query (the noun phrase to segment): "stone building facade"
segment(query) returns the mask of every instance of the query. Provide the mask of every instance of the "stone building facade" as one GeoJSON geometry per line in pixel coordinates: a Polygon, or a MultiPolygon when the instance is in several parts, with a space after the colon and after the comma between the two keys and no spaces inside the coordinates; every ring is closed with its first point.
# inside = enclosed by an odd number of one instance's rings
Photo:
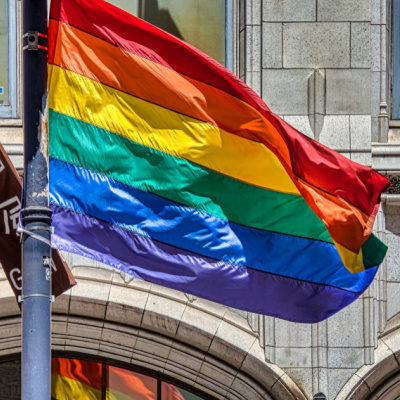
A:
{"type": "MultiPolygon", "coordinates": [[[[394,187],[383,197],[374,232],[390,247],[372,285],[360,299],[329,319],[317,324],[298,324],[232,309],[179,292],[127,277],[98,263],[70,254],[64,254],[79,284],[57,299],[53,306],[53,349],[57,355],[101,360],[134,369],[142,369],[192,389],[203,398],[255,400],[312,399],[315,394],[322,393],[330,400],[400,399],[400,121],[393,118],[394,89],[397,77],[393,68],[394,52],[400,41],[396,34],[396,0],[228,0],[233,29],[232,67],[266,102],[271,109],[305,134],[325,144],[357,162],[373,167],[391,179],[394,187]]],[[[20,312],[4,274],[0,274],[0,370],[3,362],[15,369],[15,360],[21,351],[20,312]]],[[[17,168],[22,171],[22,138],[21,99],[17,92],[15,117],[0,118],[0,141],[5,146],[17,168]]],[[[15,6],[16,34],[19,38],[20,2],[9,0],[15,6]]],[[[20,88],[20,52],[16,51],[16,87],[20,88]]]]}

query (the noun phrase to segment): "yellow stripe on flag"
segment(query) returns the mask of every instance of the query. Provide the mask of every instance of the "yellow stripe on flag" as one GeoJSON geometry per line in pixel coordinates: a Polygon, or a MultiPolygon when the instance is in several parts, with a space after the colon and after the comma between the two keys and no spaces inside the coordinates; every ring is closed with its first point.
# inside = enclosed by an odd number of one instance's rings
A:
{"type": "Polygon", "coordinates": [[[82,76],[55,66],[51,66],[51,85],[49,91],[49,107],[56,111],[115,133],[141,144],[190,161],[247,183],[276,191],[294,194],[299,194],[298,190],[276,156],[264,145],[226,132],[215,126],[183,115],[142,100],[115,89],[106,86],[82,76]],[[246,169],[242,168],[242,163],[237,161],[246,158],[246,169]]]}

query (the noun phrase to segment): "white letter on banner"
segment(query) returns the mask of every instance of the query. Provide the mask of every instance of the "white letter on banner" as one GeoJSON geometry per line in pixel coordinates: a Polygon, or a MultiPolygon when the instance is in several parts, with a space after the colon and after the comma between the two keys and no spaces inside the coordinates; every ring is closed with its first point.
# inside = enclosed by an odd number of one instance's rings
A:
{"type": "Polygon", "coordinates": [[[22,290],[21,281],[22,281],[21,272],[19,268],[15,268],[11,270],[9,275],[10,277],[10,279],[14,287],[18,290],[22,290]]]}
{"type": "Polygon", "coordinates": [[[4,208],[3,213],[4,222],[5,230],[5,234],[10,234],[10,227],[8,221],[9,218],[12,222],[12,226],[15,233],[18,226],[19,213],[21,205],[18,197],[14,196],[0,204],[0,209],[4,208]],[[8,210],[4,209],[8,206],[13,203],[17,203],[16,204],[12,209],[8,210]]]}

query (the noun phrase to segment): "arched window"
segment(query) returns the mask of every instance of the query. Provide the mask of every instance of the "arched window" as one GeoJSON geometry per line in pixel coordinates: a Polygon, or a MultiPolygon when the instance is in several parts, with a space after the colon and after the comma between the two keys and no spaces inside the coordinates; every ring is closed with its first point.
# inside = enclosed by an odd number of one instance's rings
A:
{"type": "MultiPolygon", "coordinates": [[[[196,394],[189,388],[185,388],[180,384],[176,382],[165,381],[162,377],[155,374],[152,375],[123,368],[119,366],[110,365],[105,363],[68,358],[52,358],[51,386],[52,384],[51,396],[52,400],[78,399],[93,400],[126,400],[130,399],[135,400],[206,400],[211,398],[205,395],[196,394]]],[[[0,400],[15,400],[20,399],[20,359],[0,362],[0,400]]]]}

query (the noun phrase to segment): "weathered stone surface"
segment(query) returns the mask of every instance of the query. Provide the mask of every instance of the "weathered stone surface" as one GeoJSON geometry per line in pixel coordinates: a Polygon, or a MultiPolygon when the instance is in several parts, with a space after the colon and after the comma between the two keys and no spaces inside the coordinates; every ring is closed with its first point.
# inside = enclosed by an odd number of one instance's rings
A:
{"type": "Polygon", "coordinates": [[[308,77],[313,71],[309,69],[299,69],[281,70],[265,69],[262,76],[263,88],[263,98],[272,111],[280,115],[307,115],[308,111],[307,90],[308,77]]]}
{"type": "Polygon", "coordinates": [[[271,394],[274,398],[278,399],[293,400],[305,400],[310,397],[305,396],[303,392],[296,386],[292,385],[288,385],[281,377],[271,389],[271,394]]]}
{"type": "Polygon", "coordinates": [[[2,280],[4,281],[0,281],[0,293],[3,295],[0,299],[0,316],[5,317],[11,315],[16,315],[20,314],[20,310],[18,306],[17,300],[12,290],[10,285],[7,280],[2,280]]]}
{"type": "Polygon", "coordinates": [[[219,386],[221,393],[226,392],[233,382],[235,373],[233,369],[229,367],[225,364],[220,362],[216,359],[214,357],[206,356],[205,361],[202,365],[199,372],[200,372],[199,376],[197,380],[200,383],[202,379],[207,379],[211,380],[215,384],[219,386]]]}
{"type": "Polygon", "coordinates": [[[284,120],[300,132],[304,134],[309,137],[314,139],[314,135],[310,125],[309,118],[306,116],[296,116],[284,115],[284,120]]]}
{"type": "Polygon", "coordinates": [[[321,130],[319,141],[327,146],[332,148],[336,150],[341,150],[348,151],[350,148],[350,129],[349,116],[333,115],[327,115],[324,119],[324,123],[322,131],[321,130]]]}
{"type": "Polygon", "coordinates": [[[240,396],[244,395],[246,399],[263,400],[273,400],[271,396],[254,382],[249,382],[248,380],[244,380],[242,376],[237,376],[234,380],[231,385],[227,398],[236,397],[240,392],[240,396]]]}
{"type": "Polygon", "coordinates": [[[142,320],[141,327],[147,329],[152,330],[165,335],[175,337],[179,322],[183,314],[186,304],[181,303],[168,298],[150,293],[147,301],[142,320]]]}
{"type": "Polygon", "coordinates": [[[19,144],[23,144],[23,132],[22,127],[18,127],[12,126],[13,127],[5,126],[1,126],[0,124],[0,141],[3,145],[8,144],[12,144],[16,145],[19,144]]]}
{"type": "Polygon", "coordinates": [[[302,0],[300,7],[298,1],[299,0],[263,0],[263,21],[285,22],[300,21],[315,21],[316,17],[316,4],[315,0],[302,0]]]}
{"type": "Polygon", "coordinates": [[[387,306],[387,315],[388,319],[392,317],[398,313],[399,311],[400,286],[400,284],[396,282],[388,282],[387,285],[387,297],[388,301],[387,306]]]}
{"type": "Polygon", "coordinates": [[[278,23],[263,23],[262,28],[263,49],[262,50],[262,68],[282,68],[282,24],[278,23]]]}
{"type": "Polygon", "coordinates": [[[261,1],[257,0],[247,0],[249,1],[245,1],[246,5],[246,23],[249,25],[256,25],[261,23],[261,1]]]}
{"type": "Polygon", "coordinates": [[[372,163],[372,158],[370,153],[368,152],[351,152],[350,157],[350,159],[360,164],[371,167],[372,163]]]}
{"type": "Polygon", "coordinates": [[[361,0],[357,1],[341,0],[318,0],[318,10],[317,17],[318,21],[371,21],[371,11],[370,4],[371,0],[361,0]]]}
{"type": "Polygon", "coordinates": [[[369,68],[371,65],[371,27],[370,23],[366,22],[362,22],[358,23],[351,23],[351,68],[369,68]]]}
{"type": "Polygon", "coordinates": [[[298,367],[304,367],[302,368],[312,367],[311,352],[311,348],[286,347],[282,348],[276,346],[276,362],[280,367],[284,368],[293,367],[293,368],[298,367]]]}
{"type": "Polygon", "coordinates": [[[64,293],[56,298],[55,301],[52,306],[52,313],[54,313],[67,314],[69,310],[70,296],[70,290],[69,290],[65,293],[64,293]]]}
{"type": "Polygon", "coordinates": [[[132,350],[136,343],[138,335],[138,329],[131,327],[121,327],[120,325],[113,323],[105,322],[102,331],[102,341],[106,343],[115,347],[120,347],[125,349],[125,352],[131,354],[132,350]]]}
{"type": "MultiPolygon", "coordinates": [[[[381,24],[381,3],[386,3],[380,0],[372,0],[371,3],[371,24],[381,24]]],[[[384,18],[386,17],[386,13],[384,13],[384,18]]],[[[383,11],[385,12],[387,10],[382,10],[383,11]]]]}
{"type": "Polygon", "coordinates": [[[222,319],[210,314],[188,306],[185,310],[183,314],[177,330],[176,338],[181,341],[190,343],[196,347],[204,350],[208,350],[215,334],[222,321],[222,319]]]}
{"type": "MultiPolygon", "coordinates": [[[[363,319],[363,303],[360,299],[356,301],[328,319],[327,324],[328,346],[335,347],[362,347],[364,344],[363,319]],[[348,323],[349,319],[353,321],[351,324],[348,323]]],[[[344,352],[346,352],[345,348],[344,352]]]]}
{"type": "Polygon", "coordinates": [[[375,351],[376,363],[377,365],[373,367],[367,365],[360,369],[357,373],[360,377],[361,375],[363,379],[370,388],[376,388],[388,378],[399,366],[395,356],[385,343],[380,341],[377,350],[375,351]]]}
{"type": "Polygon", "coordinates": [[[388,133],[388,143],[400,144],[400,129],[390,129],[388,133]]]}
{"type": "Polygon", "coordinates": [[[259,95],[261,96],[261,72],[257,71],[256,72],[248,71],[247,71],[245,75],[245,81],[247,84],[249,86],[259,95]]]}
{"type": "Polygon", "coordinates": [[[328,350],[328,361],[329,367],[335,369],[341,369],[344,365],[349,368],[357,368],[361,367],[364,363],[364,348],[349,347],[345,348],[344,347],[334,348],[330,347],[328,350]]]}
{"type": "Polygon", "coordinates": [[[80,284],[78,279],[78,284],[71,289],[70,309],[69,310],[70,314],[84,315],[93,318],[105,319],[106,305],[108,300],[110,289],[110,284],[101,282],[91,281],[85,281],[80,284]]]}
{"type": "Polygon", "coordinates": [[[246,67],[247,71],[252,71],[252,72],[261,70],[261,26],[256,25],[254,26],[248,26],[246,29],[247,42],[246,45],[246,67]]]}
{"type": "MultiPolygon", "coordinates": [[[[381,73],[378,71],[371,71],[371,91],[370,89],[371,95],[371,106],[370,113],[372,117],[378,117],[380,113],[380,104],[381,82],[381,73]]],[[[381,122],[379,121],[378,120],[378,124],[381,122]]],[[[379,134],[382,135],[381,131],[379,134]]]]}
{"type": "Polygon", "coordinates": [[[283,23],[283,64],[284,68],[350,68],[350,23],[283,23]]]}
{"type": "Polygon", "coordinates": [[[379,25],[370,25],[371,46],[370,50],[371,54],[371,70],[374,71],[380,71],[381,69],[381,65],[382,59],[380,42],[381,40],[380,36],[381,34],[381,26],[379,25]]]}
{"type": "Polygon", "coordinates": [[[220,357],[222,356],[224,360],[237,367],[240,367],[246,355],[254,343],[257,339],[254,335],[250,335],[242,330],[222,320],[214,337],[209,349],[209,353],[220,357]]]}
{"type": "Polygon", "coordinates": [[[241,365],[240,370],[245,373],[249,374],[256,380],[263,383],[267,389],[270,389],[276,382],[282,374],[283,372],[279,367],[274,364],[267,364],[271,369],[270,373],[266,375],[262,372],[265,368],[266,364],[265,359],[264,352],[260,345],[258,341],[255,341],[249,350],[246,356],[241,365]]]}
{"type": "Polygon", "coordinates": [[[166,363],[166,368],[170,371],[175,371],[175,369],[183,369],[184,375],[190,377],[193,381],[193,376],[197,376],[199,372],[205,356],[203,351],[198,351],[194,348],[189,348],[183,345],[176,341],[168,354],[168,359],[166,363]]]}
{"type": "Polygon", "coordinates": [[[307,397],[307,399],[311,399],[315,393],[313,393],[312,386],[313,376],[312,372],[313,372],[311,368],[299,367],[301,368],[285,368],[285,372],[288,374],[304,393],[307,397]]]}
{"type": "MultiPolygon", "coordinates": [[[[357,369],[351,368],[343,368],[343,365],[342,368],[334,369],[329,369],[328,374],[329,372],[328,379],[328,385],[326,393],[327,399],[332,399],[339,400],[335,398],[339,392],[349,379],[353,376],[357,369]]],[[[360,388],[362,390],[369,387],[361,381],[360,383],[364,385],[364,387],[360,388]]],[[[366,398],[368,397],[357,397],[360,399],[366,398]]]]}
{"type": "Polygon", "coordinates": [[[368,115],[350,115],[350,136],[351,150],[353,151],[359,149],[371,149],[371,117],[368,115]]]}
{"type": "Polygon", "coordinates": [[[370,83],[371,76],[369,70],[365,69],[328,69],[326,72],[326,110],[327,114],[370,114],[371,110],[370,83]]]}
{"type": "Polygon", "coordinates": [[[311,346],[311,325],[305,324],[298,324],[280,319],[276,319],[275,326],[276,347],[307,347],[311,346]]]}
{"type": "Polygon", "coordinates": [[[133,289],[133,288],[117,286],[112,286],[107,306],[106,316],[107,320],[136,326],[140,326],[144,309],[148,298],[148,292],[133,289]]]}
{"type": "MultiPolygon", "coordinates": [[[[387,280],[393,282],[397,282],[400,286],[400,269],[398,263],[400,259],[400,237],[394,232],[387,233],[385,242],[388,246],[388,249],[386,257],[387,263],[387,280]]],[[[392,229],[400,230],[400,216],[395,216],[395,215],[391,217],[392,221],[391,225],[392,229]]]]}

